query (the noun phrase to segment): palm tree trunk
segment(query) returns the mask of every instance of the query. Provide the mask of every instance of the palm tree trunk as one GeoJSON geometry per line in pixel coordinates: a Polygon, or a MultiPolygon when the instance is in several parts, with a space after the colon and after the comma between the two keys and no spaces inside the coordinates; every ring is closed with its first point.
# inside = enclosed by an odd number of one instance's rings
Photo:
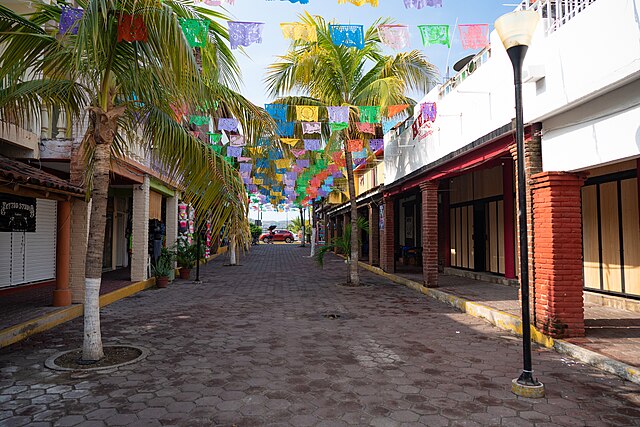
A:
{"type": "Polygon", "coordinates": [[[310,214],[311,226],[311,244],[310,257],[313,257],[315,255],[316,243],[316,225],[317,227],[316,221],[315,202],[312,202],[312,213],[310,214]]]}
{"type": "Polygon", "coordinates": [[[85,280],[84,317],[84,334],[82,359],[86,361],[98,361],[104,357],[101,337],[100,320],[99,294],[101,282],[104,243],[110,169],[110,144],[101,143],[96,144],[94,158],[93,186],[91,193],[91,211],[89,232],[86,256],[85,280]]]}
{"type": "Polygon", "coordinates": [[[360,286],[360,280],[358,268],[358,261],[359,249],[358,244],[357,213],[357,209],[355,185],[353,169],[353,164],[352,155],[347,148],[347,142],[345,139],[345,155],[350,203],[351,227],[351,233],[350,256],[348,265],[349,269],[348,279],[348,283],[353,286],[360,286]]]}
{"type": "Polygon", "coordinates": [[[305,226],[304,209],[301,205],[300,209],[301,227],[302,230],[301,247],[305,247],[306,233],[305,226]]]}

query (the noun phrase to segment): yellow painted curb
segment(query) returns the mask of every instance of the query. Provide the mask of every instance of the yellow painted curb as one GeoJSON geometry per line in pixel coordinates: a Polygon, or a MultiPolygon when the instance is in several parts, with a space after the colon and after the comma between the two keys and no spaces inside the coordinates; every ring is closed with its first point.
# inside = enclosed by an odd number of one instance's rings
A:
{"type": "MultiPolygon", "coordinates": [[[[30,336],[51,329],[56,326],[79,317],[83,315],[83,304],[78,304],[68,307],[61,308],[53,312],[22,323],[0,331],[0,349],[25,339],[30,336]]],[[[155,278],[151,278],[144,281],[138,282],[127,286],[104,295],[100,295],[100,307],[103,307],[119,300],[125,298],[152,287],[155,286],[155,278]]]]}

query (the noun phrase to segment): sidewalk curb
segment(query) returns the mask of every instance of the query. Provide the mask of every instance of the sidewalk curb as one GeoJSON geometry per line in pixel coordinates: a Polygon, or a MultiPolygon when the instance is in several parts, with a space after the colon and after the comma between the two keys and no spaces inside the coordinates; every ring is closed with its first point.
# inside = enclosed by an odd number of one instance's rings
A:
{"type": "MultiPolygon", "coordinates": [[[[50,329],[61,324],[74,319],[83,315],[83,304],[75,304],[27,321],[0,331],[0,349],[23,340],[31,336],[50,329]]],[[[134,283],[106,294],[100,296],[100,307],[106,306],[120,300],[128,297],[155,286],[155,276],[146,280],[134,283]]],[[[214,259],[226,252],[226,248],[206,259],[206,261],[201,261],[201,265],[214,259]]]]}
{"type": "MultiPolygon", "coordinates": [[[[494,308],[453,295],[434,288],[429,288],[420,283],[392,274],[385,272],[381,269],[359,261],[359,266],[369,271],[412,289],[439,301],[447,304],[465,313],[485,320],[501,329],[511,332],[522,337],[522,323],[520,318],[511,314],[503,312],[494,308]]],[[[559,353],[567,355],[577,360],[635,383],[640,384],[640,369],[579,346],[561,339],[556,339],[544,334],[531,325],[531,340],[546,348],[552,348],[559,353]]]]}

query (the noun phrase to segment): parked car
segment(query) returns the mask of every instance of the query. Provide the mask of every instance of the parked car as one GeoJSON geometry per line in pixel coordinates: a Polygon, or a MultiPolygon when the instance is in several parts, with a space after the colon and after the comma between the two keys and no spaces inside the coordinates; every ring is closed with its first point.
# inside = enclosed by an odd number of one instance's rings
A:
{"type": "Polygon", "coordinates": [[[280,230],[276,229],[271,232],[265,232],[260,236],[259,240],[264,243],[271,243],[277,241],[283,241],[287,243],[292,243],[294,240],[294,235],[290,231],[286,230],[280,230]]]}

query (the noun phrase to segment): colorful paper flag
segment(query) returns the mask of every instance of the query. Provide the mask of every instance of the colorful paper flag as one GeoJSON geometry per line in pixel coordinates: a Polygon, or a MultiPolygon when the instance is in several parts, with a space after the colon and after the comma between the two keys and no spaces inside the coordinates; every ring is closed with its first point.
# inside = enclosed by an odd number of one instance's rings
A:
{"type": "Polygon", "coordinates": [[[238,120],[234,118],[220,118],[218,121],[218,130],[237,131],[238,127],[238,120]]]}
{"type": "Polygon", "coordinates": [[[338,0],[338,4],[344,4],[348,2],[357,6],[361,6],[365,4],[369,4],[373,7],[377,7],[378,5],[378,0],[338,0]]]}
{"type": "Polygon", "coordinates": [[[142,15],[133,15],[122,13],[118,20],[118,34],[117,38],[118,42],[125,41],[129,42],[140,41],[147,41],[148,35],[146,26],[142,15]]]}
{"type": "Polygon", "coordinates": [[[391,117],[394,116],[407,109],[410,106],[407,104],[403,104],[401,105],[391,105],[387,107],[387,117],[391,117]]]}
{"type": "Polygon", "coordinates": [[[191,115],[188,122],[197,126],[202,126],[209,123],[209,117],[205,116],[191,115]]]}
{"type": "Polygon", "coordinates": [[[360,122],[369,123],[376,123],[380,122],[380,106],[359,106],[360,114],[360,122]]]}
{"type": "Polygon", "coordinates": [[[319,139],[304,139],[304,144],[305,150],[312,151],[317,151],[321,149],[321,140],[319,139]]]}
{"type": "Polygon", "coordinates": [[[284,122],[287,120],[287,116],[288,106],[285,104],[266,104],[265,107],[266,112],[276,121],[284,122]]]}
{"type": "Polygon", "coordinates": [[[330,123],[349,123],[349,106],[328,106],[327,109],[328,114],[330,123]]]}
{"type": "Polygon", "coordinates": [[[354,152],[352,155],[353,159],[366,159],[368,155],[366,148],[363,148],[362,150],[354,152]]]}
{"type": "Polygon", "coordinates": [[[449,25],[418,25],[422,38],[423,46],[429,46],[437,44],[445,45],[448,47],[450,47],[449,25]]]}
{"type": "Polygon", "coordinates": [[[408,46],[410,37],[409,29],[406,25],[396,24],[386,24],[378,26],[378,34],[380,39],[383,44],[393,49],[398,50],[402,49],[408,46]]]}
{"type": "Polygon", "coordinates": [[[292,149],[291,152],[297,159],[306,153],[306,150],[304,149],[292,149]]]}
{"type": "Polygon", "coordinates": [[[423,119],[433,122],[435,121],[437,114],[437,107],[435,102],[426,102],[421,104],[421,112],[423,119]]]}
{"type": "Polygon", "coordinates": [[[231,45],[231,49],[236,49],[240,46],[249,46],[255,43],[262,43],[262,31],[265,23],[257,22],[228,21],[230,45],[231,45]]]}
{"type": "Polygon", "coordinates": [[[371,151],[375,152],[383,148],[384,148],[384,140],[382,139],[372,139],[370,140],[369,141],[369,146],[371,151]]]}
{"type": "Polygon", "coordinates": [[[427,6],[436,7],[442,7],[442,0],[404,0],[405,9],[406,8],[412,8],[421,9],[427,6]]]}
{"type": "Polygon", "coordinates": [[[359,139],[353,139],[347,141],[347,148],[349,152],[354,152],[361,151],[363,148],[363,140],[359,139]]]}
{"type": "Polygon", "coordinates": [[[293,147],[294,146],[298,143],[299,139],[295,138],[280,138],[280,141],[285,144],[289,145],[293,147]]]}
{"type": "Polygon", "coordinates": [[[294,134],[294,122],[278,122],[276,123],[277,127],[277,132],[279,136],[284,137],[292,137],[294,134]]]}
{"type": "Polygon", "coordinates": [[[207,41],[210,21],[206,19],[188,19],[180,18],[179,21],[181,27],[184,35],[190,47],[194,48],[197,47],[204,47],[207,41]]]}
{"type": "Polygon", "coordinates": [[[316,106],[296,106],[297,120],[301,121],[310,122],[318,122],[318,116],[319,108],[316,106]]]}
{"type": "Polygon", "coordinates": [[[358,131],[364,133],[374,134],[375,136],[375,125],[372,123],[357,122],[356,125],[358,131]]]}
{"type": "Polygon", "coordinates": [[[321,133],[321,123],[317,122],[303,122],[302,124],[302,128],[303,134],[312,134],[321,133]]]}
{"type": "Polygon", "coordinates": [[[62,35],[68,33],[76,35],[78,31],[79,22],[82,18],[84,13],[83,9],[78,8],[74,8],[66,6],[62,6],[60,19],[59,26],[59,33],[62,35]]]}
{"type": "Polygon", "coordinates": [[[228,146],[227,149],[227,156],[230,157],[237,157],[241,156],[242,152],[242,147],[230,146],[228,146]]]}
{"type": "Polygon", "coordinates": [[[330,125],[331,132],[333,132],[343,130],[348,128],[348,123],[331,122],[330,125]]]}
{"type": "Polygon", "coordinates": [[[229,138],[229,144],[230,146],[239,147],[245,146],[246,144],[244,137],[245,136],[239,135],[231,135],[229,138]]]}
{"type": "Polygon", "coordinates": [[[217,133],[209,132],[206,134],[209,136],[210,140],[210,142],[214,143],[218,143],[220,142],[222,138],[222,134],[221,133],[217,133]]]}
{"type": "Polygon", "coordinates": [[[341,45],[347,47],[354,47],[358,49],[364,49],[364,30],[362,25],[348,24],[340,24],[336,25],[330,24],[329,27],[331,37],[334,44],[339,46],[341,45]]]}
{"type": "Polygon", "coordinates": [[[481,49],[489,45],[489,24],[460,24],[458,25],[463,49],[481,49]]]}
{"type": "Polygon", "coordinates": [[[288,159],[278,159],[280,160],[275,160],[274,163],[276,166],[276,168],[281,169],[288,168],[290,165],[290,160],[288,159]]]}
{"type": "Polygon", "coordinates": [[[299,40],[311,43],[313,42],[317,42],[317,33],[315,25],[309,25],[302,23],[294,22],[296,23],[281,23],[280,25],[283,35],[286,39],[299,40]]]}

